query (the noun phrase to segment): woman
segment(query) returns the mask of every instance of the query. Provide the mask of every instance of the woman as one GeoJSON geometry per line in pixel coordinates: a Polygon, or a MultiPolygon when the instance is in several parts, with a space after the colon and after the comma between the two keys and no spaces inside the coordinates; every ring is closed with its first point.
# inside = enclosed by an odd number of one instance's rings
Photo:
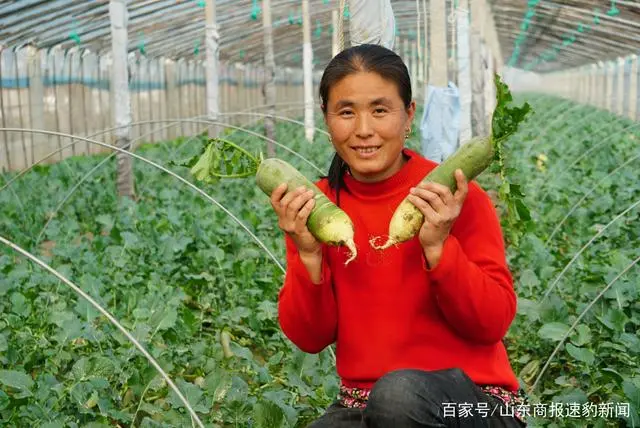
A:
{"type": "Polygon", "coordinates": [[[474,182],[468,183],[461,171],[456,171],[457,191],[452,194],[446,187],[433,183],[415,186],[437,165],[404,146],[415,112],[408,69],[395,53],[378,45],[360,45],[341,52],[328,64],[319,86],[324,117],[336,152],[328,174],[315,184],[350,216],[354,224],[358,257],[346,266],[347,249],[320,244],[307,229],[306,220],[315,203],[310,190],[298,189],[285,195],[286,183],[273,190],[271,201],[285,235],[287,262],[285,281],[279,296],[279,321],[285,335],[304,352],[317,353],[336,341],[337,370],[342,382],[339,398],[311,427],[382,427],[386,428],[476,426],[525,426],[515,413],[522,396],[502,341],[516,313],[516,297],[506,259],[500,224],[488,195],[474,182]],[[386,236],[392,213],[407,194],[426,218],[416,238],[383,251],[374,250],[369,243],[371,237],[386,236]]]}

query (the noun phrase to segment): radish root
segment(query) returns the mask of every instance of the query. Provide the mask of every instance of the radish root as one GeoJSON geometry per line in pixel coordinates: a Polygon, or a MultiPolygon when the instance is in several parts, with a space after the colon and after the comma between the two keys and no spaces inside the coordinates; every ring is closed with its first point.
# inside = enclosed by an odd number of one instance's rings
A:
{"type": "Polygon", "coordinates": [[[369,240],[370,245],[375,249],[378,250],[383,250],[395,245],[399,243],[399,241],[398,241],[392,237],[389,237],[386,242],[382,245],[377,245],[375,244],[376,240],[383,238],[381,237],[374,237],[369,240]]]}
{"type": "Polygon", "coordinates": [[[349,239],[345,242],[345,246],[349,249],[350,253],[350,256],[345,263],[345,266],[349,264],[350,262],[356,258],[357,254],[357,249],[355,243],[353,239],[349,239]]]}

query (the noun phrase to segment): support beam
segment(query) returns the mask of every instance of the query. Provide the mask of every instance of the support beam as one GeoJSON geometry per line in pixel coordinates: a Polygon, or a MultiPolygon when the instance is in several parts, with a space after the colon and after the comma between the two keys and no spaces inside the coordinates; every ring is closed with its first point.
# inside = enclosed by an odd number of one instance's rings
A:
{"type": "MultiPolygon", "coordinates": [[[[264,59],[265,66],[264,71],[264,102],[267,106],[267,114],[272,115],[265,117],[264,122],[265,136],[270,139],[276,140],[275,125],[275,119],[271,116],[275,115],[276,94],[275,77],[275,66],[273,40],[273,32],[271,10],[271,0],[263,0],[262,5],[265,56],[264,59]]],[[[271,142],[267,142],[267,153],[268,157],[276,157],[275,145],[271,142]]]]}
{"type": "MultiPolygon", "coordinates": [[[[205,34],[206,56],[206,106],[208,119],[212,121],[217,121],[219,112],[219,71],[218,67],[219,61],[219,39],[218,28],[216,20],[216,7],[215,0],[207,0],[205,7],[206,21],[205,34]]],[[[218,133],[217,127],[213,126],[209,131],[211,136],[215,137],[218,133]]]]}
{"type": "MultiPolygon", "coordinates": [[[[128,44],[127,26],[128,22],[128,14],[126,0],[110,0],[109,8],[111,25],[113,66],[112,71],[112,81],[113,101],[112,110],[114,114],[116,146],[120,148],[130,150],[131,103],[129,89],[128,56],[127,48],[128,44]]],[[[134,184],[132,166],[132,157],[125,153],[120,152],[116,153],[117,164],[117,186],[118,194],[122,197],[134,198],[134,184]]]]}
{"type": "Polygon", "coordinates": [[[338,26],[339,24],[338,19],[339,10],[335,9],[337,10],[332,10],[332,26],[333,30],[332,35],[332,58],[336,56],[339,52],[339,43],[338,26]]]}
{"type": "MultiPolygon", "coordinates": [[[[41,51],[30,45],[27,49],[28,68],[29,86],[28,90],[29,94],[30,120],[30,128],[35,129],[45,129],[44,114],[44,88],[42,76],[41,57],[41,51]]],[[[43,158],[51,151],[46,143],[48,139],[46,135],[34,133],[31,136],[32,149],[31,151],[32,157],[31,162],[37,161],[43,158]]]]}
{"type": "Polygon", "coordinates": [[[606,65],[607,76],[606,83],[605,109],[611,112],[615,113],[614,103],[613,102],[614,93],[615,87],[614,89],[615,71],[615,62],[608,62],[606,65]]]}
{"type": "Polygon", "coordinates": [[[314,117],[313,92],[313,75],[312,64],[313,56],[311,40],[311,31],[309,15],[309,0],[302,0],[303,30],[303,53],[304,93],[305,113],[304,118],[306,139],[310,142],[313,142],[315,128],[314,117]]]}
{"type": "Polygon", "coordinates": [[[471,0],[471,32],[470,39],[471,61],[472,101],[472,130],[474,136],[487,135],[487,130],[485,120],[485,100],[484,96],[485,90],[485,64],[482,56],[484,11],[481,6],[480,2],[471,0]]]}
{"type": "Polygon", "coordinates": [[[589,68],[589,78],[588,99],[588,103],[592,106],[597,106],[597,93],[598,77],[597,79],[598,69],[597,64],[592,64],[589,68]]]}
{"type": "Polygon", "coordinates": [[[620,58],[617,62],[618,79],[617,80],[617,99],[618,103],[616,113],[621,116],[624,115],[624,92],[629,90],[625,86],[625,68],[626,58],[620,58]]]}
{"type": "Polygon", "coordinates": [[[630,120],[637,120],[638,102],[638,74],[639,70],[638,65],[638,56],[633,54],[632,59],[630,77],[630,84],[629,105],[628,112],[630,120]]]}
{"type": "Polygon", "coordinates": [[[430,35],[429,51],[431,60],[430,63],[430,84],[439,87],[446,87],[448,84],[448,56],[447,27],[446,0],[430,0],[430,7],[429,25],[430,35]]]}
{"type": "MultiPolygon", "coordinates": [[[[420,0],[415,0],[416,8],[416,25],[417,57],[418,62],[417,71],[417,80],[419,84],[418,87],[423,87],[425,82],[424,69],[424,57],[425,57],[421,40],[422,39],[421,35],[422,33],[420,29],[422,28],[421,21],[421,9],[420,0]]],[[[426,25],[427,16],[425,14],[424,19],[426,25]]]]}
{"type": "Polygon", "coordinates": [[[470,44],[469,23],[469,0],[460,0],[458,10],[456,15],[457,37],[458,46],[457,51],[458,77],[458,85],[460,96],[460,119],[461,117],[459,140],[462,143],[471,139],[472,135],[471,120],[471,103],[472,99],[471,82],[470,53],[469,42],[470,44]]]}
{"type": "Polygon", "coordinates": [[[430,83],[430,78],[429,71],[431,58],[431,54],[429,50],[428,38],[428,32],[430,27],[429,23],[428,14],[428,0],[422,0],[422,7],[424,19],[423,22],[423,32],[417,31],[423,38],[424,43],[423,47],[424,51],[424,70],[425,82],[430,83]]]}
{"type": "Polygon", "coordinates": [[[419,80],[418,72],[419,66],[418,53],[417,44],[414,40],[410,42],[411,50],[411,59],[410,74],[413,88],[412,91],[418,93],[421,86],[419,80]]]}

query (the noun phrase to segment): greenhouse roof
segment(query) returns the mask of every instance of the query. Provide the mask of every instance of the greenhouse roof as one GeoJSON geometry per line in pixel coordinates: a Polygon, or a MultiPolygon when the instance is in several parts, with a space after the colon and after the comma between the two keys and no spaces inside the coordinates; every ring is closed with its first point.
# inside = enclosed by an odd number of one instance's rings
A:
{"type": "MultiPolygon", "coordinates": [[[[640,48],[640,3],[633,1],[572,1],[554,2],[543,0],[491,0],[498,36],[506,65],[540,71],[574,67],[637,53],[640,48]]],[[[109,0],[4,0],[0,6],[0,42],[4,48],[14,48],[30,44],[45,49],[56,47],[64,50],[76,47],[102,53],[111,49],[109,0]]],[[[204,0],[130,0],[128,4],[129,16],[129,49],[151,57],[184,58],[204,58],[204,35],[205,25],[204,0]]],[[[216,4],[217,21],[220,35],[220,59],[228,61],[263,62],[263,44],[261,0],[218,0],[216,4]]],[[[302,59],[302,24],[300,0],[272,0],[273,35],[276,65],[300,67],[302,59]]],[[[338,7],[338,0],[310,0],[312,41],[315,61],[320,67],[330,59],[332,42],[332,11],[338,7]]],[[[392,0],[399,36],[413,39],[424,31],[424,13],[420,18],[420,32],[417,27],[417,9],[428,10],[424,5],[427,0],[392,0]]],[[[348,41],[348,23],[344,23],[345,37],[348,41]]],[[[459,1],[449,2],[449,12],[459,1]]]]}

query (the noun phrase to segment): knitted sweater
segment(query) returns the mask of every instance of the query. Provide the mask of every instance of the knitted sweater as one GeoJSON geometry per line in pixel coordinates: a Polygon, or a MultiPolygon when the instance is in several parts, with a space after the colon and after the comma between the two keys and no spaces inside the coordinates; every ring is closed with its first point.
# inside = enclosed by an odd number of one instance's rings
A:
{"type": "MultiPolygon", "coordinates": [[[[317,353],[336,342],[337,373],[346,387],[371,388],[377,379],[392,370],[406,368],[432,370],[459,367],[478,385],[497,385],[513,392],[519,387],[502,340],[515,316],[516,300],[511,274],[506,263],[503,238],[498,217],[490,198],[473,180],[469,184],[469,191],[460,214],[444,244],[442,256],[433,270],[427,266],[417,235],[413,239],[382,251],[375,250],[368,244],[371,237],[380,236],[386,239],[390,220],[396,208],[414,186],[437,164],[408,149],[403,150],[410,158],[396,174],[380,182],[363,184],[347,173],[344,178],[348,191],[341,187],[340,206],[353,220],[358,257],[346,266],[347,248],[323,245],[322,280],[320,284],[313,284],[291,238],[285,237],[287,269],[278,304],[279,321],[284,334],[304,352],[317,353]]],[[[315,183],[335,204],[336,198],[326,178],[315,183]]]]}

